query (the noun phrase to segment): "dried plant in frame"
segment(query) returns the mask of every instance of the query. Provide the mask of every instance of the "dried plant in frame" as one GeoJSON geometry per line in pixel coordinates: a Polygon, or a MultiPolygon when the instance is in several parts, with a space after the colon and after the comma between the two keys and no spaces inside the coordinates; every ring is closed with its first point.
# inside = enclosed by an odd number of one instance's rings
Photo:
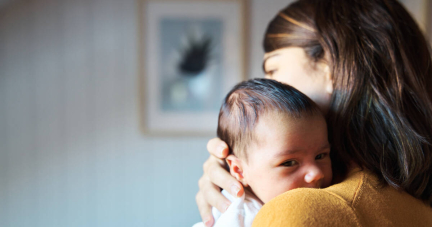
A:
{"type": "Polygon", "coordinates": [[[183,1],[179,0],[147,1],[142,0],[140,6],[140,33],[141,51],[139,64],[141,77],[140,86],[142,106],[142,119],[145,132],[154,135],[215,135],[217,123],[218,112],[224,96],[234,85],[245,78],[245,55],[246,37],[245,14],[246,0],[225,0],[183,1]]]}

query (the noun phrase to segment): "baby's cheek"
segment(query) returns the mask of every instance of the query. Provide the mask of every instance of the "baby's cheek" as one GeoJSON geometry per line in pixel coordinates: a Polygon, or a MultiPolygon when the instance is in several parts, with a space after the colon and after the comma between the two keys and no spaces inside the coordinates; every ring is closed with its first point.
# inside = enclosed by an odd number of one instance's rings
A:
{"type": "Polygon", "coordinates": [[[324,176],[324,181],[322,187],[323,188],[327,187],[331,185],[331,183],[333,176],[331,165],[331,164],[330,160],[327,164],[322,167],[323,168],[324,176]]]}
{"type": "Polygon", "coordinates": [[[268,192],[268,200],[270,200],[275,197],[280,195],[290,190],[300,187],[298,183],[294,180],[290,178],[285,177],[283,178],[278,180],[272,183],[273,187],[270,187],[268,192]]]}
{"type": "Polygon", "coordinates": [[[332,170],[330,169],[327,173],[325,177],[325,181],[323,187],[323,188],[328,187],[330,186],[333,178],[332,170]]]}

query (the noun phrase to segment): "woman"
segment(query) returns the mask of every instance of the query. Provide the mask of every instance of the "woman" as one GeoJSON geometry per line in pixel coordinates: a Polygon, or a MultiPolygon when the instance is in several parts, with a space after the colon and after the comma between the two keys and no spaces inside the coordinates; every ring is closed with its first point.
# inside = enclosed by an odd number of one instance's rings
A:
{"type": "MultiPolygon", "coordinates": [[[[299,0],[281,11],[270,23],[267,29],[264,42],[265,55],[264,68],[267,77],[292,85],[313,99],[326,114],[332,151],[333,173],[340,173],[334,185],[326,189],[297,189],[285,193],[266,204],[255,219],[254,226],[350,226],[417,225],[432,226],[432,77],[431,58],[427,43],[417,25],[402,5],[395,0],[299,0]]],[[[204,174],[199,183],[200,189],[196,198],[202,218],[210,227],[213,223],[209,207],[214,206],[223,211],[230,204],[220,193],[219,186],[238,196],[244,192],[242,186],[224,170],[224,160],[229,150],[224,142],[216,138],[209,141],[207,148],[212,155],[204,165],[204,174]]]]}

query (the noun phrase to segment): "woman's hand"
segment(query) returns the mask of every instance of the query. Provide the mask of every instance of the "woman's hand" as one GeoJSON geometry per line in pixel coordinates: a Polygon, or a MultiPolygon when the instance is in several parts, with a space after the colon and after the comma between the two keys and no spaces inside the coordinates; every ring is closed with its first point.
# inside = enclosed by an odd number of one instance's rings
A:
{"type": "Polygon", "coordinates": [[[229,192],[234,196],[239,197],[243,195],[244,191],[242,184],[229,174],[229,172],[224,168],[225,164],[224,160],[228,154],[228,147],[226,143],[218,138],[212,138],[207,145],[207,149],[211,155],[207,161],[203,165],[204,174],[199,181],[199,191],[196,196],[196,200],[200,214],[204,224],[207,226],[213,226],[214,222],[211,209],[212,206],[217,208],[222,213],[226,211],[231,202],[222,195],[220,191],[220,188],[224,189],[229,192]]]}

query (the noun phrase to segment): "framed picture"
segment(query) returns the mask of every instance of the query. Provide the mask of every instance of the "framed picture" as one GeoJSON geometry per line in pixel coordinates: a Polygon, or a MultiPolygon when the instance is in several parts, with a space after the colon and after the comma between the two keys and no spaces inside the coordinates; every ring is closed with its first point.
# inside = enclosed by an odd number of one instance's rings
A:
{"type": "Polygon", "coordinates": [[[215,135],[216,131],[219,109],[226,94],[235,84],[245,79],[245,55],[246,35],[245,0],[199,0],[190,1],[172,0],[146,1],[142,0],[140,5],[141,49],[140,66],[142,78],[140,82],[142,101],[144,102],[143,115],[144,129],[146,133],[156,135],[215,135]]]}
{"type": "Polygon", "coordinates": [[[406,8],[410,13],[416,21],[424,33],[427,34],[429,30],[429,23],[428,22],[430,18],[429,17],[430,9],[429,11],[430,5],[429,0],[399,0],[406,8]]]}

